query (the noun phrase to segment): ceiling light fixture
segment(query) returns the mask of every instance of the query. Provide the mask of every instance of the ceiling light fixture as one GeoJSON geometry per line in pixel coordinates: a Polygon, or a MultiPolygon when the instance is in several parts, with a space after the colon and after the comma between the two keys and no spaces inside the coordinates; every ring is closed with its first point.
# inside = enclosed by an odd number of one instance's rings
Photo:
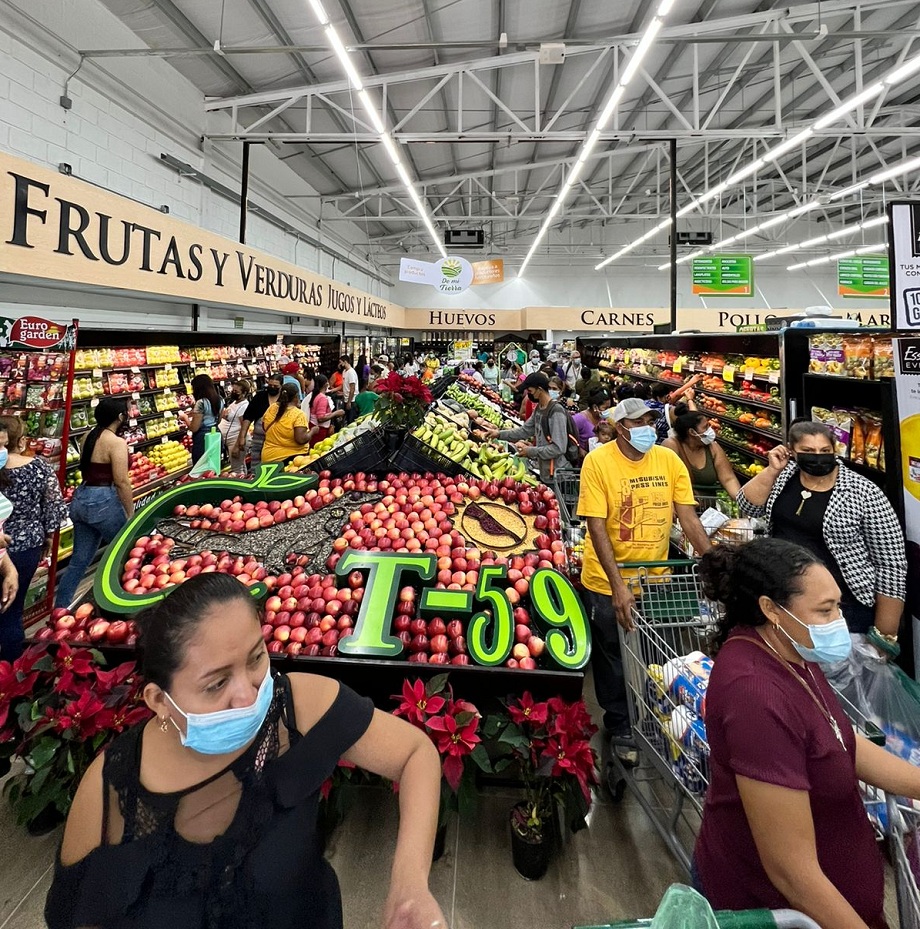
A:
{"type": "Polygon", "coordinates": [[[436,248],[444,258],[448,255],[428,209],[421,197],[392,137],[388,132],[380,109],[375,104],[365,87],[348,51],[330,20],[321,0],[309,0],[310,5],[340,63],[368,118],[416,209],[436,248]]]}
{"type": "Polygon", "coordinates": [[[887,251],[887,243],[878,243],[873,245],[863,247],[811,260],[788,266],[786,271],[792,271],[840,260],[860,255],[887,251]]]}
{"type": "Polygon", "coordinates": [[[756,262],[835,241],[857,232],[880,226],[888,223],[888,216],[879,216],[867,221],[849,225],[828,234],[816,237],[757,255],[752,259],[756,262]]]}
{"type": "Polygon", "coordinates": [[[661,0],[656,13],[647,26],[625,68],[608,97],[595,125],[583,144],[578,158],[570,170],[558,192],[551,208],[529,249],[518,273],[518,278],[523,277],[526,268],[549,229],[575,183],[580,176],[590,153],[596,145],[629,85],[654,42],[663,24],[664,18],[674,5],[675,0],[661,0]]]}
{"type": "MultiPolygon", "coordinates": [[[[920,70],[920,55],[915,55],[910,61],[895,68],[880,80],[858,92],[818,119],[812,125],[802,129],[792,137],[780,143],[745,167],[734,172],[730,177],[716,185],[677,211],[678,218],[685,216],[753,174],[767,163],[775,161],[785,153],[803,143],[818,130],[825,128],[885,91],[888,87],[902,82],[906,78],[920,70]]],[[[844,197],[874,183],[880,183],[896,175],[920,166],[920,157],[901,166],[881,172],[830,197],[831,201],[844,197]]],[[[679,259],[678,265],[712,251],[730,242],[737,242],[765,228],[762,224],[723,242],[679,259]]],[[[633,248],[641,241],[646,241],[646,236],[618,252],[594,268],[599,270],[633,248]]],[[[813,205],[806,205],[806,209],[813,209],[822,204],[815,200],[813,205]]],[[[662,270],[669,267],[668,263],[658,268],[662,270]]],[[[658,228],[664,228],[670,223],[663,223],[658,228]]]]}

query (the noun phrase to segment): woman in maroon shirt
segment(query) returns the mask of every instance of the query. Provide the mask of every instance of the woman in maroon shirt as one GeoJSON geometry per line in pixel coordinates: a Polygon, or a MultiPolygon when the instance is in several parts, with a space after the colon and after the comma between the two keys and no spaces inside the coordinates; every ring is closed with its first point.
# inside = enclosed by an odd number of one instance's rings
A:
{"type": "Polygon", "coordinates": [[[839,660],[847,655],[850,639],[840,611],[840,591],[830,572],[808,550],[782,540],[761,539],[736,550],[717,548],[704,555],[699,569],[705,594],[725,605],[718,637],[719,649],[707,691],[706,722],[712,775],[694,860],[699,887],[716,909],[793,908],[808,914],[826,929],[865,929],[885,926],[883,864],[858,790],[859,779],[900,796],[920,798],[920,771],[856,734],[815,660],[839,660]]]}

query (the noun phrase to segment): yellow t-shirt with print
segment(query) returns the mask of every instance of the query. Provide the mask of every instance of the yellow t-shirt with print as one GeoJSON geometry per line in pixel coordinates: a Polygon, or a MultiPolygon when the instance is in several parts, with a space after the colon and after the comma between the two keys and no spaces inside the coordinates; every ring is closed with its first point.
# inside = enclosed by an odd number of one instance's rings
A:
{"type": "MultiPolygon", "coordinates": [[[[617,563],[663,561],[668,559],[670,534],[674,516],[673,504],[695,505],[688,469],[673,451],[656,445],[637,462],[627,458],[620,450],[615,440],[599,446],[588,455],[582,464],[578,516],[604,518],[617,563]]],[[[601,594],[611,594],[610,584],[588,534],[585,544],[581,580],[586,589],[601,594]]]]}

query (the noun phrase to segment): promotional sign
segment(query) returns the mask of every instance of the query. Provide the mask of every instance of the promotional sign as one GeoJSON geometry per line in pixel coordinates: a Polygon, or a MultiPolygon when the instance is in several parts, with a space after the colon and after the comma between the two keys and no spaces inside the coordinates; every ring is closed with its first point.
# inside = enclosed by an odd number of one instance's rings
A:
{"type": "Polygon", "coordinates": [[[176,298],[190,302],[236,306],[402,328],[403,308],[381,298],[348,286],[171,217],[159,211],[52,170],[0,153],[0,273],[176,298]]]}
{"type": "Polygon", "coordinates": [[[897,202],[889,204],[889,227],[890,261],[893,279],[893,285],[890,292],[891,310],[895,323],[894,328],[900,330],[911,329],[920,330],[920,203],[897,202]]]}
{"type": "Polygon", "coordinates": [[[475,286],[487,284],[502,283],[504,280],[504,270],[503,259],[491,259],[472,263],[474,275],[472,283],[475,286]]]}
{"type": "Polygon", "coordinates": [[[715,255],[692,259],[692,294],[704,296],[751,296],[753,292],[753,264],[752,257],[748,255],[715,255]]]}
{"type": "Polygon", "coordinates": [[[473,351],[473,342],[470,340],[455,340],[452,344],[452,357],[464,359],[472,359],[473,351]]]}
{"type": "Polygon", "coordinates": [[[404,257],[400,261],[399,280],[405,282],[431,285],[441,293],[456,294],[463,292],[472,285],[474,274],[472,264],[463,257],[448,257],[432,263],[404,257]]]}
{"type": "Polygon", "coordinates": [[[76,347],[76,327],[72,325],[63,325],[38,317],[26,316],[16,319],[0,317],[0,348],[25,349],[35,349],[69,351],[76,347]]]}
{"type": "MultiPolygon", "coordinates": [[[[920,604],[920,338],[898,338],[893,341],[897,364],[895,378],[898,411],[900,420],[900,441],[908,573],[908,603],[920,604]]],[[[920,616],[913,615],[916,667],[920,668],[920,616]]]]}
{"type": "Polygon", "coordinates": [[[890,294],[889,261],[887,255],[869,255],[865,256],[854,256],[837,261],[838,280],[838,295],[845,297],[889,298],[890,294]]]}

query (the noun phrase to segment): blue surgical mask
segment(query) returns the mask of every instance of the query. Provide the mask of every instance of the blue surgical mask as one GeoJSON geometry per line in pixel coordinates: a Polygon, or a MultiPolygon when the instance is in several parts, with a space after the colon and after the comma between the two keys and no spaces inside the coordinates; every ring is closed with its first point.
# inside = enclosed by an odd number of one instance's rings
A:
{"type": "Polygon", "coordinates": [[[658,436],[655,427],[648,425],[637,427],[633,427],[629,429],[629,442],[635,449],[643,454],[647,452],[656,444],[658,436]]]}
{"type": "Polygon", "coordinates": [[[554,400],[558,400],[561,392],[557,389],[550,389],[548,392],[551,399],[554,400]]]}
{"type": "Polygon", "coordinates": [[[8,451],[5,447],[0,450],[0,469],[6,466],[8,459],[8,451]]]}
{"type": "Polygon", "coordinates": [[[793,619],[808,630],[814,647],[808,648],[795,641],[785,630],[778,626],[790,641],[797,653],[805,660],[822,663],[833,663],[846,660],[851,653],[852,642],[849,630],[843,617],[826,624],[806,624],[784,607],[780,607],[793,619]]]}
{"type": "Polygon", "coordinates": [[[214,755],[228,754],[243,748],[255,738],[266,718],[274,692],[273,679],[269,668],[259,689],[254,702],[248,706],[201,714],[183,712],[167,692],[167,698],[186,721],[186,731],[183,735],[178,727],[182,745],[203,754],[214,755]]]}
{"type": "Polygon", "coordinates": [[[715,440],[717,438],[714,430],[711,426],[701,433],[699,432],[695,433],[703,445],[711,445],[715,440]]]}
{"type": "Polygon", "coordinates": [[[604,420],[609,422],[613,422],[613,415],[614,411],[613,408],[609,408],[600,412],[600,418],[604,420]]]}

